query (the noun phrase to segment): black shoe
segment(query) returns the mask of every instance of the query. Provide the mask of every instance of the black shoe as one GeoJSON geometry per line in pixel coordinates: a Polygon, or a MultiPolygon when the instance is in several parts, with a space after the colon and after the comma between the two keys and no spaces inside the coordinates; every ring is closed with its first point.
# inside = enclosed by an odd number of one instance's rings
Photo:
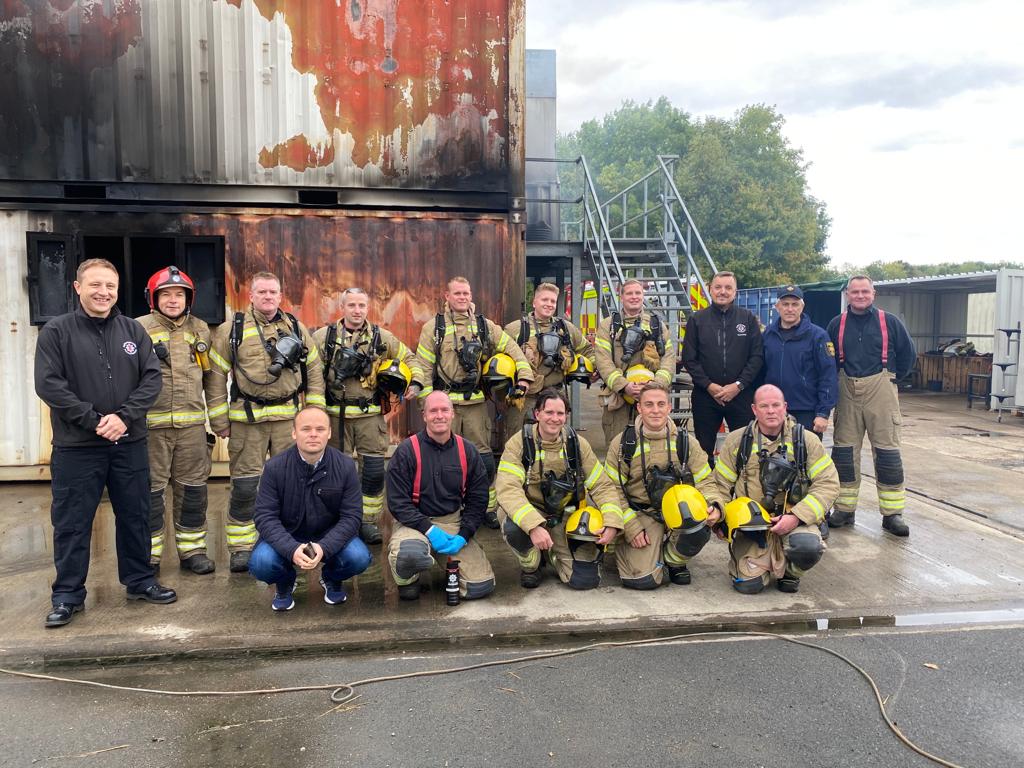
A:
{"type": "Polygon", "coordinates": [[[905,537],[909,536],[909,527],[904,521],[901,514],[894,514],[892,515],[883,516],[882,524],[882,528],[892,534],[899,537],[905,537]]]}
{"type": "Polygon", "coordinates": [[[682,566],[667,566],[669,577],[672,583],[678,585],[689,585],[691,582],[691,575],[686,565],[682,566]]]}
{"type": "Polygon", "coordinates": [[[529,572],[525,571],[521,571],[520,576],[520,583],[523,588],[530,589],[534,589],[538,587],[542,580],[542,574],[539,568],[535,571],[529,572]]]}
{"type": "Polygon", "coordinates": [[[742,594],[757,594],[763,591],[764,587],[764,581],[762,577],[748,579],[733,579],[733,585],[734,589],[742,594]]]}
{"type": "Polygon", "coordinates": [[[230,556],[229,569],[231,573],[237,573],[246,572],[248,569],[251,552],[249,550],[232,552],[230,556]]]}
{"type": "Polygon", "coordinates": [[[400,600],[407,601],[419,600],[420,596],[421,587],[418,581],[411,584],[398,586],[398,592],[400,600]]]}
{"type": "Polygon", "coordinates": [[[204,554],[196,554],[180,561],[180,569],[190,571],[195,574],[203,575],[215,572],[215,563],[204,554]]]}
{"type": "Polygon", "coordinates": [[[45,623],[45,627],[50,628],[66,625],[72,621],[74,614],[80,612],[84,609],[82,604],[59,603],[53,607],[50,613],[46,616],[45,623]]]}
{"type": "Polygon", "coordinates": [[[830,527],[827,519],[822,521],[819,525],[819,531],[822,539],[827,540],[829,536],[830,531],[830,527]]]}
{"type": "Polygon", "coordinates": [[[175,591],[158,583],[155,583],[141,591],[127,591],[127,598],[131,600],[144,600],[151,603],[162,604],[167,604],[175,602],[177,598],[175,591]]]}
{"type": "Polygon", "coordinates": [[[365,521],[361,523],[359,535],[363,542],[368,545],[375,545],[382,543],[382,536],[376,523],[365,521]]]}
{"type": "Polygon", "coordinates": [[[776,585],[779,591],[786,593],[796,593],[799,589],[800,580],[801,579],[787,575],[777,580],[776,585]]]}
{"type": "Polygon", "coordinates": [[[496,512],[497,511],[487,510],[484,517],[484,523],[488,528],[496,530],[499,529],[500,525],[496,512]]]}
{"type": "Polygon", "coordinates": [[[853,527],[855,523],[855,512],[847,512],[833,509],[828,516],[827,521],[830,528],[839,528],[847,525],[853,527]]]}

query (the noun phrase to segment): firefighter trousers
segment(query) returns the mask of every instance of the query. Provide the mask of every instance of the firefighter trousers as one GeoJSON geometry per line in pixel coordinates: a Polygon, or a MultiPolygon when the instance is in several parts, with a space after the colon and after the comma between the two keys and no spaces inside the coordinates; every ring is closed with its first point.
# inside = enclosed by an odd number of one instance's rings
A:
{"type": "Polygon", "coordinates": [[[343,451],[355,457],[359,466],[362,491],[363,521],[367,523],[377,523],[384,502],[385,458],[389,442],[388,429],[385,418],[381,413],[356,417],[346,416],[342,425],[340,418],[331,415],[332,444],[338,446],[337,436],[341,436],[340,443],[343,451]]]}
{"type": "Polygon", "coordinates": [[[855,512],[858,504],[861,475],[861,453],[866,433],[872,448],[879,508],[882,515],[903,514],[905,505],[904,474],[900,449],[902,421],[894,375],[886,370],[872,376],[857,378],[849,377],[841,370],[839,374],[838,401],[834,418],[832,458],[839,475],[841,487],[834,509],[845,512],[855,512]]]}
{"type": "Polygon", "coordinates": [[[820,559],[826,546],[817,526],[802,524],[788,534],[780,537],[767,531],[744,532],[736,531],[729,546],[730,556],[729,573],[735,581],[747,581],[759,578],[766,587],[772,575],[778,578],[786,577],[799,579],[820,559]]]}
{"type": "MultiPolygon", "coordinates": [[[[553,542],[552,548],[547,551],[548,559],[562,583],[581,590],[596,588],[600,583],[599,565],[600,561],[596,545],[592,543],[584,543],[574,554],[570,548],[564,526],[561,522],[548,530],[553,542]]],[[[542,562],[541,552],[533,544],[530,536],[510,519],[503,507],[499,506],[498,513],[503,540],[512,549],[518,560],[521,570],[528,573],[536,572],[541,566],[542,562]]]]}
{"type": "MultiPolygon", "coordinates": [[[[669,531],[663,524],[646,514],[639,511],[636,519],[642,524],[650,543],[646,547],[634,548],[622,533],[615,541],[615,562],[623,587],[634,589],[653,589],[667,581],[666,566],[681,567],[686,565],[691,558],[680,551],[679,543],[681,532],[677,530],[669,531]]],[[[706,531],[700,539],[700,544],[695,547],[698,552],[706,540],[706,531]]],[[[683,551],[687,549],[684,544],[683,551]]]]}
{"type": "Polygon", "coordinates": [[[253,518],[253,514],[258,484],[267,456],[276,456],[291,447],[294,443],[292,436],[292,419],[252,423],[244,422],[232,422],[228,446],[230,466],[231,486],[228,511],[225,523],[228,552],[251,551],[257,540],[257,534],[253,518]]]}
{"type": "Polygon", "coordinates": [[[148,438],[148,452],[150,467],[150,507],[151,563],[160,563],[162,555],[165,529],[166,490],[169,483],[173,483],[173,500],[172,515],[176,550],[180,561],[195,555],[207,553],[207,480],[210,474],[212,446],[208,444],[204,425],[194,425],[182,428],[151,429],[148,438]]]}
{"type": "MultiPolygon", "coordinates": [[[[471,538],[460,552],[450,558],[459,561],[460,596],[470,599],[484,597],[494,590],[495,575],[484,551],[475,538],[471,538]]],[[[388,545],[388,562],[396,583],[402,586],[418,582],[420,573],[403,576],[399,574],[398,561],[401,550],[408,549],[431,554],[441,568],[445,568],[448,557],[432,551],[425,535],[396,521],[388,545]]],[[[431,523],[451,535],[458,534],[462,514],[456,513],[431,519],[431,523]]]]}
{"type": "Polygon", "coordinates": [[[460,395],[452,393],[451,397],[454,404],[454,416],[451,429],[476,446],[480,453],[488,475],[489,487],[488,511],[494,511],[497,507],[495,484],[496,466],[490,443],[493,425],[487,401],[463,405],[459,404],[460,395]]]}

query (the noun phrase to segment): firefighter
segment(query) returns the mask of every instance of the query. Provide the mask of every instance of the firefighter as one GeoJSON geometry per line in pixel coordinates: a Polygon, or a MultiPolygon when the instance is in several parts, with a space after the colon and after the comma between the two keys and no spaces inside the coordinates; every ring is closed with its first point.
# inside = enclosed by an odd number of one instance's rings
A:
{"type": "Polygon", "coordinates": [[[675,352],[661,316],[644,310],[644,286],[638,279],[626,279],[620,289],[621,312],[617,311],[600,321],[595,342],[595,360],[598,373],[604,382],[601,393],[602,409],[602,425],[607,445],[635,418],[635,399],[643,389],[643,383],[629,380],[625,372],[632,367],[642,366],[651,372],[666,388],[671,386],[675,368],[675,352]]]}
{"type": "MultiPolygon", "coordinates": [[[[578,328],[562,317],[555,317],[560,288],[551,283],[543,282],[535,288],[532,304],[533,311],[505,326],[505,332],[514,339],[530,363],[535,378],[528,391],[522,409],[509,408],[505,415],[503,443],[520,432],[524,422],[532,420],[538,394],[547,387],[562,387],[570,380],[566,377],[576,370],[593,372],[593,347],[578,328]]],[[[581,378],[589,386],[589,375],[582,373],[581,378]]]]}
{"type": "Polygon", "coordinates": [[[206,438],[206,400],[210,395],[213,376],[209,356],[212,335],[207,324],[190,313],[195,297],[195,286],[190,277],[176,266],[170,266],[153,274],[147,283],[145,297],[151,311],[138,319],[152,340],[162,374],[162,391],[146,416],[149,429],[151,563],[159,570],[164,544],[165,518],[165,492],[169,482],[173,484],[173,519],[175,544],[181,568],[197,574],[209,574],[215,570],[215,564],[207,555],[207,481],[211,467],[212,435],[206,438]]]}
{"type": "MultiPolygon", "coordinates": [[[[483,374],[484,364],[494,357],[504,355],[511,359],[515,379],[508,394],[508,400],[521,402],[534,378],[532,370],[522,351],[502,328],[475,311],[470,283],[466,277],[452,277],[447,285],[443,310],[436,315],[434,322],[424,324],[416,351],[426,385],[419,394],[421,401],[432,391],[438,389],[449,393],[455,408],[452,430],[463,436],[477,447],[485,466],[489,483],[489,499],[484,523],[493,530],[498,528],[495,487],[496,466],[490,443],[492,424],[485,398],[483,374]]],[[[501,363],[506,366],[510,360],[502,358],[501,363]]]]}
{"type": "Polygon", "coordinates": [[[688,561],[698,554],[710,538],[710,528],[719,518],[718,509],[708,507],[706,497],[714,492],[714,483],[706,455],[695,438],[672,421],[668,386],[655,379],[644,385],[637,404],[638,418],[610,442],[605,465],[606,472],[622,492],[624,541],[615,543],[616,564],[623,587],[642,590],[655,589],[667,580],[679,585],[691,584],[688,561]]]}
{"type": "Polygon", "coordinates": [[[384,416],[391,408],[390,382],[378,378],[378,370],[383,366],[384,378],[390,376],[389,367],[398,372],[396,392],[401,398],[412,397],[422,388],[423,376],[412,352],[388,330],[367,321],[369,298],[364,289],[352,287],[341,294],[342,316],[336,323],[316,330],[314,337],[324,368],[327,408],[331,421],[331,431],[340,450],[357,454],[361,469],[362,505],[363,516],[359,534],[365,544],[380,544],[381,536],[377,524],[384,496],[385,456],[388,445],[388,429],[384,416]]]}
{"type": "Polygon", "coordinates": [[[232,572],[245,572],[248,568],[250,553],[257,540],[253,511],[260,476],[268,453],[274,457],[293,445],[292,420],[304,404],[325,409],[323,371],[316,346],[306,328],[292,315],[280,310],[282,294],[279,277],[269,272],[257,272],[250,281],[250,304],[245,312],[239,312],[217,329],[210,355],[213,373],[208,404],[210,421],[213,432],[229,440],[231,488],[225,528],[232,572]],[[228,380],[231,376],[229,399],[228,380]]]}
{"type": "Polygon", "coordinates": [[[546,552],[562,583],[576,589],[591,589],[599,586],[599,567],[604,548],[622,528],[618,494],[588,442],[565,424],[570,405],[562,388],[546,388],[538,395],[532,416],[536,423],[527,424],[507,441],[498,469],[496,483],[502,535],[521,563],[520,584],[527,589],[537,588],[541,581],[542,552],[546,552]],[[585,552],[567,537],[566,522],[573,512],[587,505],[588,492],[598,505],[604,526],[594,545],[585,552]]]}
{"type": "Polygon", "coordinates": [[[723,520],[715,532],[729,540],[731,557],[730,572],[735,590],[746,595],[761,592],[773,575],[780,592],[797,593],[802,575],[820,560],[824,547],[818,527],[839,493],[839,476],[833,462],[812,430],[807,430],[788,415],[783,393],[773,385],[762,385],[754,394],[753,410],[754,418],[745,428],[734,430],[727,435],[716,464],[714,501],[723,511],[723,520]]]}
{"type": "Polygon", "coordinates": [[[841,481],[839,497],[828,519],[829,527],[854,526],[859,494],[861,451],[865,434],[871,442],[883,530],[900,537],[909,536],[909,527],[902,517],[905,506],[904,472],[901,454],[901,416],[896,382],[912,370],[916,360],[914,342],[898,317],[874,307],[875,290],[869,276],[859,275],[850,278],[846,286],[847,311],[832,320],[827,329],[835,350],[839,372],[838,402],[835,413],[832,455],[841,481]]]}

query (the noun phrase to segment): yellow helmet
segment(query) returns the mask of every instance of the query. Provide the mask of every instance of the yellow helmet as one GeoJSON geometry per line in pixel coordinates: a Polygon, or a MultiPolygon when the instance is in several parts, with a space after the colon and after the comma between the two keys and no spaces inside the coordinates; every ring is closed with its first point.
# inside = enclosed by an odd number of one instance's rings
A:
{"type": "Polygon", "coordinates": [[[662,522],[669,529],[681,529],[683,533],[690,533],[704,526],[708,516],[707,503],[703,494],[691,485],[677,484],[670,487],[663,495],[661,505],[662,522]]]}
{"type": "MultiPolygon", "coordinates": [[[[625,375],[627,382],[642,384],[652,381],[655,377],[654,373],[642,364],[637,364],[629,367],[626,371],[625,375]]],[[[624,400],[630,404],[634,404],[636,400],[632,397],[627,395],[623,395],[624,400]]]]}
{"type": "Polygon", "coordinates": [[[726,504],[724,511],[724,519],[727,531],[727,540],[732,541],[735,531],[765,531],[772,525],[771,517],[761,504],[748,497],[739,497],[726,504]]]}
{"type": "Polygon", "coordinates": [[[488,359],[484,364],[482,372],[483,386],[485,390],[490,391],[496,388],[505,387],[511,388],[515,384],[516,374],[516,363],[509,355],[499,352],[488,359]]]}
{"type": "Polygon", "coordinates": [[[565,524],[567,538],[581,541],[596,541],[604,527],[603,516],[600,510],[584,503],[569,515],[565,524]]]}
{"type": "Polygon", "coordinates": [[[412,371],[405,362],[392,358],[381,360],[377,370],[377,388],[383,392],[400,396],[405,393],[412,381],[412,371]]]}
{"type": "Polygon", "coordinates": [[[586,357],[576,353],[571,364],[565,373],[565,379],[569,382],[577,382],[585,384],[589,388],[594,370],[594,364],[586,357]]]}

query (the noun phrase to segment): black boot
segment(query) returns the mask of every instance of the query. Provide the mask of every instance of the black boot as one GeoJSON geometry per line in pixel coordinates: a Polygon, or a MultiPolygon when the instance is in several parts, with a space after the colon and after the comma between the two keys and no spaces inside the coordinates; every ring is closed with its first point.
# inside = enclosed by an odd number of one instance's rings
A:
{"type": "Polygon", "coordinates": [[[376,545],[382,543],[382,536],[378,527],[374,522],[369,521],[365,521],[361,523],[359,535],[363,542],[368,545],[376,545]]]}
{"type": "Polygon", "coordinates": [[[497,511],[487,510],[484,517],[484,523],[487,527],[495,530],[499,529],[500,526],[496,512],[497,511]]]}
{"type": "Polygon", "coordinates": [[[855,512],[847,512],[834,509],[829,514],[827,520],[830,528],[839,528],[847,525],[853,527],[855,523],[855,512]]]}
{"type": "Polygon", "coordinates": [[[250,558],[250,550],[240,551],[232,552],[230,556],[229,570],[233,573],[247,572],[250,558]]]}
{"type": "Polygon", "coordinates": [[[525,571],[521,571],[520,576],[520,583],[523,588],[530,589],[538,588],[542,580],[542,574],[539,568],[535,571],[529,572],[525,571]]]}
{"type": "Polygon", "coordinates": [[[670,580],[673,584],[680,585],[687,585],[691,583],[691,575],[686,565],[680,566],[673,566],[669,565],[667,567],[670,580]]]}
{"type": "Polygon", "coordinates": [[[195,574],[203,575],[215,572],[215,563],[204,554],[199,553],[180,561],[180,566],[182,570],[190,571],[195,574]]]}
{"type": "Polygon", "coordinates": [[[905,537],[909,536],[909,527],[904,521],[901,514],[888,515],[883,516],[882,525],[883,529],[898,537],[905,537]]]}

